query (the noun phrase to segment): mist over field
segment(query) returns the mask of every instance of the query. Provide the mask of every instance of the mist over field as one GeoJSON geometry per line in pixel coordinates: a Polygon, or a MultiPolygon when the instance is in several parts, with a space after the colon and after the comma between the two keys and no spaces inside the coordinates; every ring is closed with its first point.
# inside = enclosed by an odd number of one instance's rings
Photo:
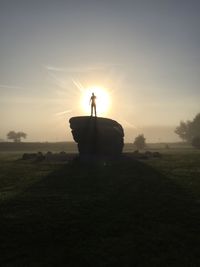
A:
{"type": "MultiPolygon", "coordinates": [[[[180,142],[181,140],[178,135],[177,136],[174,132],[176,126],[169,126],[171,127],[163,126],[149,126],[151,127],[137,128],[139,129],[128,128],[124,127],[125,136],[124,139],[125,143],[129,143],[133,142],[133,141],[138,134],[143,133],[145,136],[148,142],[158,143],[163,142],[180,142]]],[[[55,129],[57,130],[52,129],[52,131],[48,131],[47,133],[41,134],[40,130],[36,131],[32,129],[23,130],[27,133],[27,138],[22,142],[56,142],[69,141],[73,141],[73,138],[71,133],[69,129],[66,129],[70,127],[69,126],[68,122],[65,123],[66,131],[62,131],[62,129],[58,130],[58,128],[55,129]]],[[[7,141],[6,135],[10,131],[6,132],[7,131],[3,132],[1,136],[2,141],[7,141]]]]}

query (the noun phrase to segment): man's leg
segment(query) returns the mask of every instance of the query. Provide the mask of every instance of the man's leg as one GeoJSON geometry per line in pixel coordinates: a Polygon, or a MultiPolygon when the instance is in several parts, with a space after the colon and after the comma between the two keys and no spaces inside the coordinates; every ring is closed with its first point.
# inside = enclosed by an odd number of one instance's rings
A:
{"type": "Polygon", "coordinates": [[[96,105],[94,105],[95,113],[95,118],[97,116],[96,111],[96,105]]]}
{"type": "Polygon", "coordinates": [[[91,105],[91,117],[93,114],[93,105],[91,105]]]}

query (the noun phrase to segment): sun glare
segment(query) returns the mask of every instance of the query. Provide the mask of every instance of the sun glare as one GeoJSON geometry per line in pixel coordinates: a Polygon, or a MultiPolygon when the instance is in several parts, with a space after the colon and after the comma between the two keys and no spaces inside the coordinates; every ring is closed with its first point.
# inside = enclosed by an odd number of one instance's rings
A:
{"type": "Polygon", "coordinates": [[[108,92],[104,88],[95,86],[94,87],[86,88],[83,93],[81,101],[81,106],[84,112],[88,114],[89,114],[91,113],[91,109],[90,100],[92,93],[94,93],[96,97],[96,102],[97,116],[101,116],[105,115],[108,111],[110,107],[110,100],[108,92]]]}

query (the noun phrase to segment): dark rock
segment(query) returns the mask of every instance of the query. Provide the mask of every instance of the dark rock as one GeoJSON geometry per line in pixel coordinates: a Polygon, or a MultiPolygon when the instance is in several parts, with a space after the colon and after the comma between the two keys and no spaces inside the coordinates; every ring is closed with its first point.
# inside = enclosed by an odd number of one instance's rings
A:
{"type": "Polygon", "coordinates": [[[68,159],[68,156],[66,152],[63,151],[58,154],[58,158],[62,161],[64,161],[68,159]]]}
{"type": "Polygon", "coordinates": [[[38,152],[36,158],[37,161],[40,161],[45,159],[44,154],[43,156],[42,152],[38,152]]]}
{"type": "Polygon", "coordinates": [[[45,154],[45,159],[47,160],[51,160],[52,158],[53,153],[49,151],[45,154]]]}
{"type": "Polygon", "coordinates": [[[133,153],[134,155],[138,155],[139,153],[138,149],[137,151],[136,149],[133,153]]]}
{"type": "Polygon", "coordinates": [[[153,157],[157,158],[161,158],[162,155],[158,152],[153,152],[153,157]]]}
{"type": "Polygon", "coordinates": [[[44,157],[45,157],[46,160],[51,161],[67,161],[69,158],[68,154],[66,152],[62,151],[63,152],[57,153],[47,152],[44,157]]]}
{"type": "Polygon", "coordinates": [[[75,141],[78,145],[78,149],[81,156],[89,157],[102,156],[110,156],[112,157],[121,155],[124,143],[124,132],[122,126],[117,122],[113,120],[105,118],[95,117],[84,116],[80,117],[74,117],[69,120],[71,129],[72,129],[72,134],[75,141]]]}
{"type": "Polygon", "coordinates": [[[152,157],[153,156],[152,152],[148,151],[146,151],[145,154],[147,157],[152,157]]]}
{"type": "Polygon", "coordinates": [[[31,160],[36,159],[37,155],[36,153],[24,153],[22,157],[22,160],[31,160]]]}

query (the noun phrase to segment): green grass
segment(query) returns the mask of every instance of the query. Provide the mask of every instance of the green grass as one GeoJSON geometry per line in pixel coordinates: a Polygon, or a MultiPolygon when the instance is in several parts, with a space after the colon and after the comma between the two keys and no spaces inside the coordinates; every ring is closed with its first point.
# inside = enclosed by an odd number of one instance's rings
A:
{"type": "Polygon", "coordinates": [[[61,163],[36,162],[19,160],[21,154],[5,153],[0,154],[0,235],[1,239],[0,246],[1,255],[0,260],[0,266],[156,266],[200,266],[199,252],[200,212],[200,206],[199,202],[200,192],[199,182],[200,178],[199,168],[200,154],[195,152],[188,154],[176,152],[178,153],[167,153],[160,159],[152,159],[144,161],[135,161],[130,157],[113,162],[93,164],[81,164],[77,162],[61,163]]]}
{"type": "Polygon", "coordinates": [[[10,198],[14,197],[22,192],[36,182],[44,177],[53,170],[55,169],[55,165],[51,164],[42,164],[34,162],[30,163],[30,161],[26,162],[27,161],[18,160],[23,156],[19,153],[0,153],[0,201],[4,201],[10,198]]]}
{"type": "Polygon", "coordinates": [[[147,161],[147,163],[171,180],[179,186],[197,198],[197,201],[200,201],[200,151],[196,150],[195,152],[195,150],[191,152],[181,152],[183,153],[178,152],[170,154],[163,154],[162,158],[160,160],[152,159],[147,161]]]}

